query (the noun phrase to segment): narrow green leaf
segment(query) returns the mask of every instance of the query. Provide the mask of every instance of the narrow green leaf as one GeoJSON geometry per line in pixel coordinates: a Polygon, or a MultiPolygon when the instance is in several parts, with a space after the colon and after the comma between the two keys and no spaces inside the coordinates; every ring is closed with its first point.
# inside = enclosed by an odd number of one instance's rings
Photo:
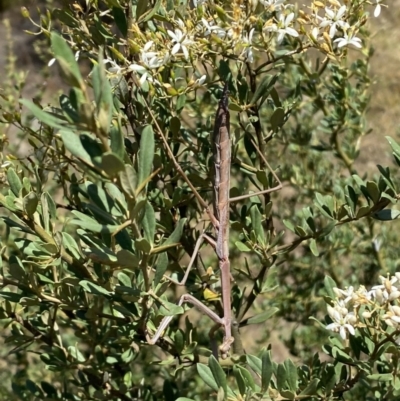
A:
{"type": "Polygon", "coordinates": [[[391,373],[380,373],[376,374],[373,374],[367,375],[367,379],[370,380],[375,380],[381,382],[388,382],[393,380],[394,378],[393,374],[391,373]]]}
{"type": "Polygon", "coordinates": [[[184,219],[180,219],[174,230],[170,236],[163,244],[163,246],[165,246],[171,244],[178,243],[180,240],[182,235],[183,229],[184,226],[186,222],[186,218],[182,218],[184,219]]]}
{"type": "Polygon", "coordinates": [[[141,22],[145,22],[150,20],[158,11],[162,3],[162,0],[157,0],[155,5],[150,11],[146,13],[144,17],[142,16],[141,22]]]}
{"type": "Polygon", "coordinates": [[[9,168],[7,171],[7,179],[11,190],[13,194],[17,197],[19,196],[19,193],[22,188],[22,183],[19,177],[13,168],[9,168]]]}
{"type": "Polygon", "coordinates": [[[125,152],[124,139],[124,135],[119,120],[117,124],[115,122],[111,125],[110,132],[110,143],[112,152],[116,155],[119,159],[124,160],[125,152]]]}
{"type": "Polygon", "coordinates": [[[319,253],[316,241],[314,238],[310,240],[310,246],[309,244],[310,249],[314,256],[318,257],[319,255],[319,253]]]}
{"type": "Polygon", "coordinates": [[[270,318],[280,310],[276,307],[269,307],[268,310],[253,316],[248,319],[247,320],[246,325],[263,323],[264,322],[270,318]]]}
{"type": "Polygon", "coordinates": [[[155,268],[156,270],[153,282],[155,286],[157,286],[163,277],[168,267],[168,255],[165,251],[158,256],[157,262],[155,268]]]}
{"type": "Polygon", "coordinates": [[[54,55],[58,62],[64,77],[70,85],[80,88],[84,88],[84,83],[82,77],[80,73],[79,67],[75,59],[75,56],[65,40],[57,33],[53,32],[51,35],[51,45],[54,55]]]}
{"type": "Polygon", "coordinates": [[[250,213],[252,228],[254,230],[258,240],[263,244],[265,244],[265,235],[262,224],[262,216],[257,205],[253,204],[250,209],[250,213]]]}
{"type": "Polygon", "coordinates": [[[367,185],[366,183],[368,193],[375,205],[380,199],[380,191],[377,184],[375,182],[371,181],[367,181],[367,185]]]}
{"type": "Polygon", "coordinates": [[[74,238],[69,234],[67,232],[63,232],[61,233],[62,237],[62,240],[63,246],[67,252],[69,252],[78,260],[82,258],[81,254],[80,253],[80,249],[74,238]]]}
{"type": "Polygon", "coordinates": [[[283,390],[287,380],[287,372],[285,367],[284,364],[280,363],[277,368],[276,379],[277,388],[280,392],[281,391],[283,390]]]}
{"type": "MultiPolygon", "coordinates": [[[[251,388],[251,390],[256,391],[256,386],[254,378],[252,374],[245,368],[239,365],[236,365],[237,367],[240,371],[244,379],[247,386],[251,388]]],[[[229,391],[229,388],[228,389],[229,391]]]]}
{"type": "Polygon", "coordinates": [[[214,378],[210,368],[208,366],[198,362],[197,366],[197,370],[200,376],[205,383],[215,391],[218,391],[218,385],[214,378]]]}
{"type": "Polygon", "coordinates": [[[226,376],[222,368],[219,364],[218,362],[212,354],[209,359],[209,366],[215,380],[218,386],[223,388],[225,394],[227,394],[227,385],[226,376]]]}
{"type": "Polygon", "coordinates": [[[337,287],[337,285],[335,281],[330,277],[329,276],[325,276],[324,281],[324,285],[328,295],[330,298],[335,299],[336,297],[335,293],[333,290],[334,287],[337,287]]]}
{"type": "Polygon", "coordinates": [[[283,125],[285,121],[285,112],[283,108],[278,108],[276,109],[275,109],[270,119],[270,121],[271,127],[274,132],[278,131],[283,125]]]}
{"type": "Polygon", "coordinates": [[[298,377],[297,368],[296,366],[291,359],[287,359],[284,363],[286,369],[287,375],[287,381],[289,388],[293,393],[297,392],[298,386],[298,377]]]}
{"type": "Polygon", "coordinates": [[[261,384],[262,392],[266,392],[268,390],[271,380],[273,372],[273,368],[270,351],[264,351],[261,357],[261,384]]]}
{"type": "Polygon", "coordinates": [[[307,386],[299,395],[316,395],[317,393],[318,386],[320,382],[321,381],[317,378],[315,378],[311,380],[307,386]]]}
{"type": "Polygon", "coordinates": [[[148,5],[148,1],[146,0],[138,0],[136,8],[136,20],[139,20],[141,16],[145,13],[146,10],[148,5]]]}
{"type": "Polygon", "coordinates": [[[153,129],[151,125],[147,125],[143,130],[141,134],[141,138],[139,154],[139,158],[138,187],[150,176],[152,169],[154,154],[154,149],[155,145],[154,140],[154,134],[153,129]]]}
{"type": "Polygon", "coordinates": [[[116,24],[123,37],[127,36],[128,29],[127,20],[124,12],[122,8],[117,7],[113,7],[112,10],[113,17],[116,24]]]}
{"type": "Polygon", "coordinates": [[[260,376],[261,376],[262,372],[262,360],[254,355],[249,354],[247,355],[246,356],[247,362],[253,371],[260,376]]]}
{"type": "Polygon", "coordinates": [[[239,389],[240,394],[243,396],[246,392],[246,384],[243,376],[240,369],[239,370],[235,364],[233,367],[233,373],[235,377],[237,385],[239,389]]]}
{"type": "Polygon", "coordinates": [[[160,315],[165,316],[173,316],[184,313],[184,311],[183,307],[178,305],[174,303],[169,302],[165,300],[162,300],[162,303],[158,311],[160,315]]]}
{"type": "Polygon", "coordinates": [[[80,137],[76,134],[74,132],[65,130],[60,130],[60,134],[65,147],[72,155],[88,162],[91,163],[91,158],[90,156],[83,146],[80,137]]]}
{"type": "Polygon", "coordinates": [[[149,202],[147,201],[146,203],[145,210],[142,222],[142,224],[144,232],[144,236],[151,245],[153,245],[155,232],[156,224],[155,214],[153,208],[149,202]]]}
{"type": "Polygon", "coordinates": [[[23,198],[23,205],[25,213],[31,218],[33,218],[33,214],[35,213],[39,202],[39,200],[35,192],[31,192],[23,198]]]}
{"type": "Polygon", "coordinates": [[[271,89],[277,80],[279,76],[279,74],[278,74],[274,76],[270,75],[266,75],[262,80],[257,86],[257,88],[250,101],[250,104],[254,104],[262,97],[266,98],[269,94],[271,89]]]}
{"type": "Polygon", "coordinates": [[[50,127],[54,128],[61,129],[65,128],[65,124],[64,121],[56,117],[45,111],[44,111],[35,104],[32,102],[26,99],[20,99],[19,102],[29,110],[34,116],[35,117],[44,124],[48,125],[50,127]]]}
{"type": "Polygon", "coordinates": [[[125,170],[121,171],[119,175],[119,176],[121,183],[122,188],[130,197],[135,198],[135,192],[137,184],[137,176],[136,172],[132,166],[128,164],[125,164],[125,170]]]}
{"type": "Polygon", "coordinates": [[[87,291],[87,292],[92,293],[98,295],[110,296],[113,293],[98,285],[86,280],[83,280],[79,282],[79,285],[87,291]]]}
{"type": "Polygon", "coordinates": [[[236,241],[235,244],[238,250],[242,252],[250,252],[251,250],[251,249],[247,247],[248,246],[240,241],[236,241]]]}

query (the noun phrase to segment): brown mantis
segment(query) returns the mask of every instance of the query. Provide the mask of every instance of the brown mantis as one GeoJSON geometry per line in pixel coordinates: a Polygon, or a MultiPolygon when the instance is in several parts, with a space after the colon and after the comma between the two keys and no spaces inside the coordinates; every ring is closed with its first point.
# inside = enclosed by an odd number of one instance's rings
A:
{"type": "MultiPolygon", "coordinates": [[[[197,240],[194,251],[184,276],[180,283],[168,278],[179,285],[184,285],[189,275],[190,270],[196,258],[204,239],[213,246],[218,257],[220,273],[223,314],[221,317],[193,296],[189,294],[182,295],[177,305],[181,305],[186,302],[191,303],[214,321],[218,326],[222,326],[224,331],[224,340],[219,349],[222,358],[226,358],[234,340],[232,336],[231,277],[229,255],[229,203],[245,199],[253,196],[265,194],[281,189],[282,185],[279,179],[269,165],[263,155],[259,152],[260,156],[268,167],[277,183],[275,187],[261,191],[229,199],[231,156],[230,121],[230,116],[228,108],[229,95],[227,83],[225,85],[216,114],[213,137],[214,173],[214,200],[213,205],[214,213],[211,213],[206,203],[192,186],[189,180],[173,157],[162,131],[158,130],[170,156],[173,160],[178,170],[194,192],[196,196],[207,211],[216,234],[216,240],[204,232],[197,240]]],[[[147,341],[151,344],[155,344],[158,340],[173,318],[173,316],[166,316],[161,322],[153,337],[147,336],[147,341]]],[[[156,119],[152,116],[154,123],[156,119]]]]}

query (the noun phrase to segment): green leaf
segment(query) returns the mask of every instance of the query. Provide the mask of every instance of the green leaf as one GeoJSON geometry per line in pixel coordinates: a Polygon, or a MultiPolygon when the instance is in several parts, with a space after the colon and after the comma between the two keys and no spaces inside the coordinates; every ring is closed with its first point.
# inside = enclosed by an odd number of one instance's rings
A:
{"type": "Polygon", "coordinates": [[[156,270],[153,282],[155,286],[157,286],[163,277],[168,267],[168,256],[166,252],[162,252],[158,257],[155,268],[156,270]]]}
{"type": "MultiPolygon", "coordinates": [[[[250,387],[253,391],[256,391],[256,385],[254,379],[252,375],[248,370],[243,367],[239,365],[236,365],[244,379],[246,384],[246,386],[250,387]]],[[[230,390],[229,387],[228,390],[230,390]]]]}
{"type": "Polygon", "coordinates": [[[247,362],[253,371],[260,376],[261,376],[262,370],[262,360],[254,355],[249,354],[247,355],[246,356],[247,362]]]}
{"type": "Polygon", "coordinates": [[[287,372],[284,364],[280,363],[281,364],[278,364],[276,375],[276,382],[277,388],[279,391],[283,390],[287,380],[287,372]]]}
{"type": "Polygon", "coordinates": [[[333,290],[334,287],[337,287],[337,285],[335,281],[330,277],[329,276],[325,276],[324,281],[324,285],[328,295],[330,298],[335,299],[336,297],[335,293],[333,290]]]}
{"type": "Polygon", "coordinates": [[[257,205],[258,204],[253,204],[250,208],[251,226],[253,230],[254,230],[257,237],[258,241],[261,241],[262,244],[265,244],[265,235],[262,224],[262,216],[257,205]]]}
{"type": "MultiPolygon", "coordinates": [[[[270,75],[266,75],[262,80],[257,86],[257,88],[250,101],[250,104],[255,104],[262,96],[264,100],[265,99],[267,98],[270,92],[270,91],[276,82],[279,76],[279,74],[278,74],[274,76],[270,75]]],[[[263,103],[261,102],[260,106],[263,103]]]]}
{"type": "Polygon", "coordinates": [[[139,155],[138,180],[138,186],[137,191],[139,190],[147,178],[150,176],[152,169],[154,154],[154,149],[155,145],[154,140],[154,134],[153,129],[151,125],[147,125],[143,130],[141,136],[139,155]]]}
{"type": "Polygon", "coordinates": [[[251,250],[251,249],[247,247],[248,246],[240,241],[236,241],[235,244],[238,250],[242,252],[250,252],[251,250]]]}
{"type": "Polygon", "coordinates": [[[181,238],[183,230],[183,228],[186,222],[186,218],[182,218],[184,219],[180,219],[174,230],[170,236],[163,244],[163,246],[168,246],[166,245],[174,244],[179,242],[181,238]]]}
{"type": "Polygon", "coordinates": [[[317,378],[315,378],[311,380],[307,386],[300,394],[301,395],[316,395],[317,393],[318,386],[320,382],[321,381],[317,378]]]}
{"type": "Polygon", "coordinates": [[[276,307],[269,307],[268,310],[253,316],[248,319],[247,318],[246,325],[263,323],[264,322],[270,318],[280,310],[276,307]]]}
{"type": "Polygon", "coordinates": [[[122,188],[125,192],[127,194],[132,198],[135,198],[136,195],[137,177],[136,171],[134,170],[133,166],[129,165],[130,164],[125,164],[125,170],[121,171],[119,175],[120,180],[122,188]]]}
{"type": "Polygon", "coordinates": [[[149,2],[146,0],[138,0],[136,8],[136,20],[139,20],[140,18],[145,12],[147,8],[149,2]]]}
{"type": "Polygon", "coordinates": [[[110,143],[112,152],[121,160],[123,160],[125,155],[124,136],[119,120],[118,123],[113,122],[110,129],[110,143]]]}
{"type": "Polygon", "coordinates": [[[219,364],[218,362],[212,354],[209,359],[209,366],[215,380],[218,386],[223,388],[225,394],[227,394],[227,385],[226,376],[222,368],[219,364]]]}
{"type": "Polygon", "coordinates": [[[313,237],[313,239],[311,239],[309,247],[310,247],[310,249],[314,256],[318,257],[319,255],[319,253],[316,241],[313,237]]]}
{"type": "Polygon", "coordinates": [[[367,181],[366,185],[368,193],[375,205],[380,199],[380,191],[377,184],[375,182],[371,181],[367,181]]]}
{"type": "Polygon", "coordinates": [[[113,7],[112,10],[113,17],[116,24],[119,30],[125,39],[126,35],[127,37],[128,27],[126,17],[124,12],[122,8],[117,7],[113,7]]]}
{"type": "Polygon", "coordinates": [[[113,107],[113,102],[111,88],[110,84],[106,76],[104,61],[103,63],[102,50],[99,53],[98,63],[93,68],[91,75],[94,94],[96,106],[97,119],[102,135],[107,136],[109,133],[111,123],[113,107]]]}
{"type": "Polygon", "coordinates": [[[75,359],[79,362],[83,363],[84,361],[85,363],[86,359],[83,355],[78,349],[76,346],[69,346],[68,349],[69,354],[75,359]]]}
{"type": "Polygon", "coordinates": [[[65,147],[72,155],[90,163],[92,165],[90,156],[83,146],[80,137],[76,134],[74,132],[65,130],[60,130],[60,134],[65,147]]]}
{"type": "Polygon", "coordinates": [[[61,233],[62,237],[62,240],[63,246],[67,252],[71,253],[77,260],[80,260],[82,257],[80,253],[80,249],[74,238],[69,234],[67,232],[63,232],[61,233]]]}
{"type": "Polygon", "coordinates": [[[71,212],[79,219],[72,219],[69,223],[77,225],[81,228],[87,229],[94,232],[99,233],[105,233],[110,234],[119,229],[119,225],[113,225],[101,224],[92,218],[78,211],[75,210],[71,212]]]}
{"type": "Polygon", "coordinates": [[[237,385],[239,389],[240,394],[243,396],[246,392],[246,384],[244,378],[240,369],[239,370],[235,364],[233,367],[233,373],[235,377],[237,385]]]}
{"type": "Polygon", "coordinates": [[[91,282],[86,280],[83,280],[79,282],[79,285],[87,291],[87,292],[92,293],[96,295],[103,295],[108,297],[109,296],[113,293],[100,286],[91,282]]]}
{"type": "Polygon", "coordinates": [[[67,83],[74,87],[77,87],[82,89],[86,87],[85,86],[82,77],[80,73],[79,67],[75,59],[75,56],[65,40],[57,33],[53,32],[51,35],[51,45],[54,55],[58,62],[64,77],[66,79],[67,83]]]}
{"type": "Polygon", "coordinates": [[[36,193],[35,192],[31,192],[23,198],[23,205],[25,213],[27,214],[29,218],[33,218],[33,215],[36,211],[39,201],[39,200],[36,193]]]}
{"type": "Polygon", "coordinates": [[[273,113],[270,119],[270,121],[271,127],[274,132],[278,131],[283,125],[285,121],[285,112],[283,108],[277,108],[273,113]]]}
{"type": "Polygon", "coordinates": [[[287,359],[284,363],[286,369],[287,375],[287,382],[290,390],[294,392],[296,392],[298,388],[298,377],[297,368],[296,366],[291,359],[287,359]]]}
{"type": "Polygon", "coordinates": [[[378,373],[376,374],[371,374],[366,377],[369,380],[375,380],[381,382],[389,382],[393,380],[394,378],[393,374],[391,373],[378,373]]]}
{"type": "Polygon", "coordinates": [[[105,152],[102,156],[100,167],[104,170],[109,177],[115,177],[119,172],[124,171],[125,167],[125,166],[122,160],[114,153],[110,152],[105,152]]]}
{"type": "Polygon", "coordinates": [[[13,194],[17,197],[19,196],[19,193],[22,188],[22,183],[20,179],[13,168],[9,168],[7,171],[7,179],[11,190],[13,194]]]}
{"type": "Polygon", "coordinates": [[[264,351],[261,357],[261,384],[262,392],[266,392],[268,390],[271,380],[273,372],[273,366],[271,358],[271,354],[270,351],[264,351]]]}
{"type": "Polygon", "coordinates": [[[135,269],[139,267],[139,265],[140,261],[138,257],[131,252],[125,249],[124,249],[117,251],[117,258],[118,262],[121,267],[125,267],[131,269],[135,269]]]}
{"type": "Polygon", "coordinates": [[[54,116],[49,113],[44,111],[35,104],[32,102],[26,99],[20,99],[19,102],[24,106],[40,121],[44,124],[48,125],[50,127],[54,128],[61,129],[65,128],[65,124],[64,121],[54,116]]]}
{"type": "Polygon", "coordinates": [[[218,391],[218,385],[214,378],[214,377],[211,370],[208,366],[198,362],[197,366],[197,370],[199,374],[199,375],[205,383],[215,391],[218,391]]]}
{"type": "Polygon", "coordinates": [[[159,314],[163,316],[173,316],[184,313],[184,311],[183,307],[178,305],[174,303],[169,302],[165,300],[162,300],[162,303],[159,309],[159,314]]]}
{"type": "Polygon", "coordinates": [[[400,214],[400,211],[391,209],[384,209],[374,213],[372,217],[376,219],[376,220],[385,221],[395,220],[395,219],[399,218],[400,214]]]}
{"type": "Polygon", "coordinates": [[[176,103],[176,112],[179,114],[184,107],[186,103],[187,98],[185,94],[182,94],[178,96],[176,103]]]}
{"type": "Polygon", "coordinates": [[[47,192],[43,192],[41,196],[42,215],[44,223],[44,227],[47,232],[49,232],[51,228],[51,220],[55,219],[56,217],[56,205],[53,199],[47,192]]]}
{"type": "Polygon", "coordinates": [[[143,14],[140,22],[145,22],[150,20],[158,11],[161,5],[162,1],[163,0],[157,0],[155,6],[148,12],[143,16],[143,14]]]}
{"type": "Polygon", "coordinates": [[[153,208],[149,202],[147,201],[146,203],[145,210],[142,222],[142,224],[144,232],[144,236],[151,245],[155,244],[154,243],[154,238],[156,225],[156,221],[155,214],[153,208]]]}

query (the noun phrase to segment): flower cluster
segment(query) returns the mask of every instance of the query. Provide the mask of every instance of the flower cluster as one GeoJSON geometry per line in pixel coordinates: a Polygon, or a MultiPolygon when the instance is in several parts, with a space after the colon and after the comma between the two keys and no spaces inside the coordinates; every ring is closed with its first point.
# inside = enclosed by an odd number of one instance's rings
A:
{"type": "MultiPolygon", "coordinates": [[[[204,66],[217,54],[235,59],[240,63],[253,64],[264,55],[268,58],[274,58],[274,51],[285,49],[290,53],[294,49],[302,50],[314,47],[331,58],[339,58],[345,47],[362,48],[362,41],[357,35],[365,20],[355,20],[354,15],[366,15],[363,10],[370,2],[366,1],[355,4],[350,3],[342,4],[337,0],[331,0],[325,5],[320,0],[315,0],[306,8],[298,9],[287,0],[253,0],[248,3],[238,0],[232,0],[230,7],[222,9],[217,14],[207,0],[195,0],[192,5],[188,5],[186,12],[179,14],[186,19],[152,20],[152,29],[144,33],[136,24],[129,28],[133,32],[131,44],[135,62],[108,57],[105,61],[111,74],[119,74],[132,73],[136,74],[140,85],[171,86],[171,82],[163,82],[160,74],[166,67],[177,66],[189,71],[186,83],[195,82],[197,86],[201,82],[194,79],[204,75],[204,66]]],[[[382,0],[376,0],[374,16],[379,17],[382,7],[382,0]]]]}
{"type": "Polygon", "coordinates": [[[332,306],[329,305],[327,309],[332,322],[326,326],[326,329],[338,332],[343,339],[347,338],[348,334],[354,335],[356,327],[364,327],[370,325],[376,329],[384,331],[389,326],[395,329],[400,329],[400,308],[399,304],[400,294],[400,272],[396,272],[394,276],[389,277],[379,276],[381,284],[374,286],[368,292],[364,286],[360,286],[357,292],[352,286],[345,290],[337,288],[333,288],[336,298],[332,306]]]}

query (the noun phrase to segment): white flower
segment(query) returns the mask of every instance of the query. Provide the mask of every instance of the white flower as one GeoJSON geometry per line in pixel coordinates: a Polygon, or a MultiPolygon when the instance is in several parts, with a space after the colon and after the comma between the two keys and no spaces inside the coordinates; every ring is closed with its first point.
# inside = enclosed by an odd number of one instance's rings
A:
{"type": "Polygon", "coordinates": [[[361,39],[356,37],[351,34],[344,33],[344,37],[335,39],[334,42],[337,43],[339,48],[349,45],[352,45],[358,48],[362,48],[361,39]]]}
{"type": "Polygon", "coordinates": [[[317,18],[321,20],[320,27],[323,28],[330,26],[329,35],[332,39],[335,36],[337,28],[338,27],[345,29],[349,28],[348,23],[342,20],[343,17],[347,9],[346,5],[342,5],[336,12],[333,10],[327,7],[325,9],[326,14],[325,18],[317,16],[317,18]]]}
{"type": "Polygon", "coordinates": [[[204,32],[204,36],[208,36],[212,34],[214,34],[220,38],[225,38],[227,34],[225,29],[220,27],[212,22],[208,22],[206,19],[202,18],[202,22],[204,26],[205,30],[204,32]]]}
{"type": "Polygon", "coordinates": [[[174,33],[170,30],[167,30],[168,35],[170,36],[174,45],[171,51],[171,54],[174,55],[178,53],[181,48],[185,58],[188,59],[189,55],[189,53],[187,47],[188,46],[194,43],[185,33],[183,33],[181,29],[175,29],[174,33]]]}
{"type": "Polygon", "coordinates": [[[312,39],[317,42],[317,41],[321,39],[320,34],[319,28],[318,27],[314,27],[311,32],[310,35],[312,39]]]}
{"type": "Polygon", "coordinates": [[[247,62],[252,63],[254,60],[253,53],[252,40],[255,28],[252,28],[249,33],[245,33],[242,38],[243,42],[243,43],[246,48],[243,55],[246,61],[247,62]]]}
{"type": "Polygon", "coordinates": [[[279,17],[279,20],[277,24],[273,24],[270,26],[266,26],[265,30],[278,33],[277,44],[281,43],[285,35],[286,34],[290,35],[294,37],[298,37],[299,36],[297,31],[289,26],[294,18],[294,13],[290,13],[286,18],[282,13],[279,17]]]}
{"type": "Polygon", "coordinates": [[[374,12],[374,17],[378,17],[380,15],[381,11],[381,4],[380,4],[382,0],[376,0],[376,6],[374,12]]]}
{"type": "Polygon", "coordinates": [[[203,85],[206,80],[207,76],[206,75],[202,75],[200,78],[196,79],[195,84],[199,86],[203,85]]]}
{"type": "Polygon", "coordinates": [[[340,333],[341,338],[345,340],[347,337],[347,332],[353,335],[355,334],[354,324],[357,320],[353,312],[348,313],[346,309],[338,311],[337,307],[334,308],[328,305],[327,309],[330,316],[333,322],[325,327],[327,328],[325,329],[340,333]],[[345,315],[341,312],[346,312],[345,315]]]}
{"type": "Polygon", "coordinates": [[[104,59],[103,62],[105,64],[111,64],[111,67],[107,70],[112,73],[119,74],[122,72],[123,68],[120,66],[114,61],[110,59],[104,59]]]}
{"type": "Polygon", "coordinates": [[[279,11],[282,7],[286,0],[259,0],[260,3],[266,7],[270,9],[270,11],[279,11]]]}
{"type": "Polygon", "coordinates": [[[383,316],[384,321],[390,326],[394,327],[398,327],[400,323],[400,307],[396,306],[389,305],[389,311],[385,314],[383,316]]]}

